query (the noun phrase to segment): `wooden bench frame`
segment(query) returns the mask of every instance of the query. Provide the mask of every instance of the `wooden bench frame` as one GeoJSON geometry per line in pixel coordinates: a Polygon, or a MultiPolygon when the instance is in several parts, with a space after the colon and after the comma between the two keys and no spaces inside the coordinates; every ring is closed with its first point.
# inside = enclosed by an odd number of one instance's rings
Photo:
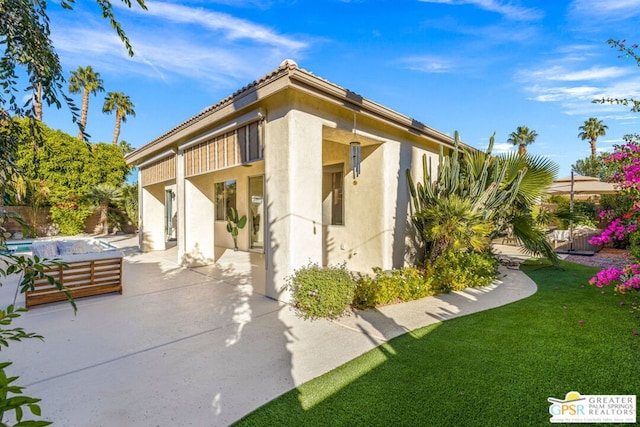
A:
{"type": "MultiPolygon", "coordinates": [[[[68,267],[54,265],[44,270],[46,275],[51,276],[65,287],[74,299],[78,298],[115,292],[122,294],[122,270],[123,260],[122,256],[93,259],[68,261],[62,260],[68,267]]],[[[26,307],[58,301],[62,301],[67,299],[65,294],[49,283],[47,278],[34,280],[34,290],[25,292],[25,299],[26,307]]]]}

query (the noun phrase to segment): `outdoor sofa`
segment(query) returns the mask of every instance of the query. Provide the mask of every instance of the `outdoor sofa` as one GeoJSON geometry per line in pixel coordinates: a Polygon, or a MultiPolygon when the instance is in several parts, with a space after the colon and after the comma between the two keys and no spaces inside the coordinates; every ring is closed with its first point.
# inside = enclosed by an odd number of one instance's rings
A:
{"type": "MultiPolygon", "coordinates": [[[[62,284],[74,299],[101,294],[117,292],[122,294],[122,273],[123,253],[113,248],[105,247],[100,241],[93,239],[81,239],[77,240],[63,240],[37,241],[32,243],[32,254],[42,259],[54,260],[66,264],[65,266],[51,265],[45,270],[46,274],[53,277],[62,284]]],[[[44,278],[34,280],[34,290],[25,292],[25,304],[27,308],[40,304],[66,300],[67,296],[44,278]]]]}

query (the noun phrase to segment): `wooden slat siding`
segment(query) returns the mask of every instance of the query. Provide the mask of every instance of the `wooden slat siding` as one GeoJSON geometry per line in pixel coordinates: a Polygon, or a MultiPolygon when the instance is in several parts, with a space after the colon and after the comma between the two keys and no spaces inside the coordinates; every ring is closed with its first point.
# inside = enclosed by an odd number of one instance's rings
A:
{"type": "Polygon", "coordinates": [[[217,161],[217,143],[215,138],[213,138],[208,145],[208,153],[209,159],[208,166],[208,170],[215,170],[218,168],[216,167],[217,161]]]}
{"type": "MultiPolygon", "coordinates": [[[[59,266],[53,266],[45,270],[46,274],[52,276],[66,288],[74,299],[89,296],[115,292],[122,293],[122,257],[84,261],[69,262],[67,268],[59,266]]],[[[34,290],[25,292],[26,308],[36,305],[66,300],[66,296],[54,286],[50,285],[46,279],[35,279],[34,284],[34,290]]]]}
{"type": "Polygon", "coordinates": [[[248,141],[246,127],[238,129],[237,136],[237,145],[239,152],[240,162],[243,163],[247,162],[249,157],[248,154],[248,141]]]}
{"type": "Polygon", "coordinates": [[[184,149],[185,173],[187,177],[218,170],[262,159],[263,154],[260,127],[258,123],[254,122],[191,147],[184,149]]]}
{"type": "Polygon", "coordinates": [[[141,175],[142,185],[145,186],[161,182],[175,179],[175,156],[169,156],[169,157],[159,160],[141,168],[141,175]]]}
{"type": "Polygon", "coordinates": [[[219,136],[215,138],[216,144],[216,170],[218,170],[224,168],[224,163],[225,165],[224,158],[225,160],[224,147],[225,145],[224,140],[224,136],[219,136]]]}
{"type": "Polygon", "coordinates": [[[226,168],[241,163],[236,160],[236,140],[237,140],[236,136],[236,132],[230,133],[225,134],[226,156],[226,168]]]}
{"type": "Polygon", "coordinates": [[[247,126],[247,136],[249,148],[248,149],[248,156],[247,161],[253,161],[261,159],[262,155],[260,147],[261,145],[261,138],[259,138],[259,134],[258,130],[260,125],[256,122],[247,126]]]}

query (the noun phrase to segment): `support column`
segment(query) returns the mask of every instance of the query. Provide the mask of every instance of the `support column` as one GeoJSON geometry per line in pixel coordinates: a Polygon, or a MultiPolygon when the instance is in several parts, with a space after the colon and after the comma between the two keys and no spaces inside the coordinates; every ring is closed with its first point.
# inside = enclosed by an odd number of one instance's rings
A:
{"type": "Polygon", "coordinates": [[[284,110],[269,113],[265,138],[265,182],[268,225],[266,242],[267,263],[266,294],[273,299],[289,300],[285,289],[286,277],[291,275],[294,270],[313,262],[322,263],[322,123],[319,118],[296,110],[284,110]]]}
{"type": "Polygon", "coordinates": [[[186,233],[185,220],[186,216],[185,189],[184,150],[179,150],[176,156],[176,192],[177,214],[177,230],[178,262],[182,260],[186,252],[186,233]]]}

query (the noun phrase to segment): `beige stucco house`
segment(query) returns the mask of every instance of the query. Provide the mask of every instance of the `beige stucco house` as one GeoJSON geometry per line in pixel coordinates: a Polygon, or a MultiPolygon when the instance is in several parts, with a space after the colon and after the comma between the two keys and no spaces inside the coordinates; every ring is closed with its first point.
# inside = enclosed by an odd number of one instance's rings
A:
{"type": "Polygon", "coordinates": [[[212,264],[225,257],[250,264],[254,290],[273,298],[282,298],[285,280],[295,269],[313,262],[323,265],[345,263],[350,270],[370,272],[372,267],[391,269],[411,262],[410,207],[405,171],[410,168],[416,176],[422,176],[422,155],[426,154],[435,169],[440,146],[447,151],[454,145],[451,137],[301,69],[292,60],[286,60],[277,69],[168,131],[127,156],[127,162],[139,168],[140,244],[144,251],[162,250],[176,244],[179,261],[185,264],[212,264]],[[233,251],[233,240],[226,228],[226,216],[232,206],[248,218],[247,225],[238,232],[238,252],[233,251]],[[354,156],[360,156],[360,166],[352,165],[354,156]]]}

